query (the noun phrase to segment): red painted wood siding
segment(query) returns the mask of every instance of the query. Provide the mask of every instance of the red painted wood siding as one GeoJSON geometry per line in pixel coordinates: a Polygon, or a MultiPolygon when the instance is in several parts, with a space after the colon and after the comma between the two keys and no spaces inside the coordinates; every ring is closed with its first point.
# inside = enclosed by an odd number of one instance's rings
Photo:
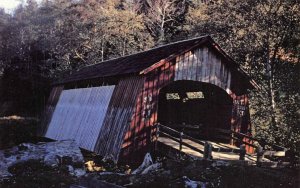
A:
{"type": "MultiPolygon", "coordinates": [[[[159,66],[155,69],[144,75],[144,80],[143,89],[137,94],[137,103],[136,103],[130,128],[126,131],[126,135],[122,147],[122,156],[129,157],[125,160],[141,160],[145,152],[150,150],[153,139],[153,130],[151,126],[157,124],[158,102],[158,97],[160,89],[172,82],[178,80],[188,80],[199,81],[213,84],[225,90],[233,99],[247,98],[246,94],[239,96],[235,96],[236,88],[240,88],[241,84],[238,81],[232,82],[233,77],[237,78],[236,73],[229,68],[216,54],[208,48],[203,47],[186,53],[175,58],[159,66]]],[[[237,127],[246,126],[248,130],[250,127],[249,111],[245,110],[245,115],[239,120],[235,111],[236,107],[235,105],[232,115],[232,122],[236,128],[237,127]]],[[[238,93],[247,92],[242,87],[238,93]]],[[[248,106],[248,99],[246,104],[248,106]]]]}
{"type": "Polygon", "coordinates": [[[151,146],[153,139],[152,135],[153,131],[152,126],[157,123],[157,115],[158,101],[159,89],[165,86],[174,80],[175,63],[166,62],[164,65],[156,69],[145,76],[142,88],[138,95],[137,102],[135,105],[132,121],[129,128],[126,133],[125,139],[122,146],[122,156],[125,157],[125,161],[131,161],[135,160],[137,161],[142,160],[145,153],[151,146]]]}
{"type": "Polygon", "coordinates": [[[110,157],[117,162],[121,147],[124,140],[125,133],[129,126],[132,121],[132,116],[134,109],[134,107],[137,102],[137,97],[142,87],[143,79],[142,77],[132,76],[134,77],[125,78],[121,80],[115,88],[104,120],[103,125],[100,131],[101,133],[98,138],[94,151],[101,155],[105,157],[110,157]]]}

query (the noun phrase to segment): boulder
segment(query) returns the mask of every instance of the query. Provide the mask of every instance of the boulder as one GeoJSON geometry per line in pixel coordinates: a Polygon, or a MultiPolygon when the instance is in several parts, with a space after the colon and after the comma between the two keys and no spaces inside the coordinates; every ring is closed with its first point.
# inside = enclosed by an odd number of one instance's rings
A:
{"type": "Polygon", "coordinates": [[[78,146],[75,141],[71,140],[63,140],[65,141],[60,141],[34,144],[30,143],[24,143],[9,149],[4,150],[0,150],[0,178],[4,178],[11,175],[8,171],[9,167],[18,163],[23,162],[30,160],[39,160],[50,166],[66,165],[71,166],[70,168],[73,174],[79,176],[84,175],[83,171],[84,163],[84,159],[82,154],[78,146]]]}

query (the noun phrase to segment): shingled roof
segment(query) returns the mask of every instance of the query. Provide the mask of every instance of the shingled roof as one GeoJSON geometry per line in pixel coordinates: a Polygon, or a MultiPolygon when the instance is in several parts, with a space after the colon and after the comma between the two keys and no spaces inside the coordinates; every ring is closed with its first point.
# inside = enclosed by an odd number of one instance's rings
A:
{"type": "MultiPolygon", "coordinates": [[[[130,74],[139,73],[162,60],[175,55],[185,52],[194,48],[202,45],[206,45],[214,48],[218,52],[219,52],[224,59],[226,59],[229,66],[233,66],[239,69],[239,66],[216,44],[210,36],[203,36],[187,40],[176,42],[161,46],[142,52],[130,55],[125,56],[118,58],[105,61],[95,64],[84,67],[68,76],[62,80],[58,82],[54,83],[54,85],[92,79],[121,75],[125,75],[130,74]]],[[[250,80],[245,73],[241,70],[238,71],[248,80],[250,80]]]]}

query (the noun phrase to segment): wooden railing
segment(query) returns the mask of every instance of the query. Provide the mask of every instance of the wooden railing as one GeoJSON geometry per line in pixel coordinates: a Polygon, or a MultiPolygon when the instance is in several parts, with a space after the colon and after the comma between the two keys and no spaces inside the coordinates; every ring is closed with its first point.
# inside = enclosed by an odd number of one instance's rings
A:
{"type": "Polygon", "coordinates": [[[256,142],[264,148],[266,147],[264,146],[270,146],[273,150],[280,151],[286,151],[286,148],[283,147],[275,144],[268,143],[262,140],[257,139],[245,134],[232,131],[233,130],[228,130],[217,128],[212,129],[222,134],[227,138],[234,139],[232,140],[236,140],[239,142],[257,149],[258,146],[250,143],[243,140],[245,138],[249,140],[251,142],[256,142]]]}
{"type": "Polygon", "coordinates": [[[232,148],[216,148],[211,144],[208,142],[202,141],[195,138],[191,136],[187,135],[183,133],[161,124],[157,124],[155,127],[157,131],[156,132],[156,136],[157,138],[161,136],[167,137],[168,138],[174,141],[179,143],[179,151],[182,151],[182,146],[185,146],[199,153],[204,155],[204,158],[208,156],[210,156],[212,151],[217,152],[224,152],[239,153],[243,153],[240,149],[232,148]],[[203,146],[204,149],[202,150],[190,144],[185,142],[184,139],[187,139],[192,141],[203,146]]]}
{"type": "MultiPolygon", "coordinates": [[[[205,156],[207,156],[207,153],[214,151],[215,152],[229,152],[236,153],[240,154],[240,159],[244,157],[246,154],[245,147],[240,147],[239,149],[233,148],[216,148],[208,142],[202,141],[178,131],[164,125],[158,123],[153,127],[156,128],[156,138],[160,137],[161,135],[179,143],[179,151],[182,151],[182,146],[185,146],[205,156]],[[190,144],[185,142],[184,139],[187,139],[192,141],[203,146],[204,149],[202,150],[190,144]]],[[[232,139],[237,141],[242,144],[250,146],[254,148],[255,148],[258,153],[258,155],[267,155],[271,154],[272,155],[276,152],[281,151],[285,151],[287,150],[283,147],[277,145],[271,144],[269,144],[263,141],[257,139],[245,134],[241,133],[234,132],[234,131],[217,128],[212,129],[220,134],[222,138],[232,139]],[[255,141],[259,143],[259,144],[263,146],[268,145],[277,150],[278,151],[265,151],[264,148],[260,148],[259,149],[257,145],[251,144],[255,141]],[[245,143],[244,138],[248,139],[250,141],[245,143]],[[261,149],[262,149],[262,153],[259,153],[261,149]],[[251,143],[248,142],[253,142],[251,143]]]]}
{"type": "Polygon", "coordinates": [[[160,134],[166,137],[179,143],[179,150],[182,151],[182,146],[185,146],[189,148],[202,154],[204,154],[204,151],[201,150],[183,141],[183,139],[187,139],[192,140],[192,141],[204,146],[205,142],[198,140],[187,135],[186,135],[182,132],[177,131],[169,127],[159,124],[156,125],[157,131],[157,137],[161,136],[160,135],[160,134]]]}

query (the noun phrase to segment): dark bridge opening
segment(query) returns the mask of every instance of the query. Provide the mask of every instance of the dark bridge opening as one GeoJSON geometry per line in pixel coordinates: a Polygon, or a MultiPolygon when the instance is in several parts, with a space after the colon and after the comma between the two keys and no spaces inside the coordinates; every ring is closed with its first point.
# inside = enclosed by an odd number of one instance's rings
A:
{"type": "Polygon", "coordinates": [[[176,81],[161,89],[159,96],[158,118],[158,122],[162,124],[183,132],[191,136],[201,139],[205,139],[225,142],[229,142],[229,139],[224,139],[216,132],[215,128],[230,130],[231,126],[232,102],[232,98],[222,89],[212,84],[194,81],[176,81]]]}

